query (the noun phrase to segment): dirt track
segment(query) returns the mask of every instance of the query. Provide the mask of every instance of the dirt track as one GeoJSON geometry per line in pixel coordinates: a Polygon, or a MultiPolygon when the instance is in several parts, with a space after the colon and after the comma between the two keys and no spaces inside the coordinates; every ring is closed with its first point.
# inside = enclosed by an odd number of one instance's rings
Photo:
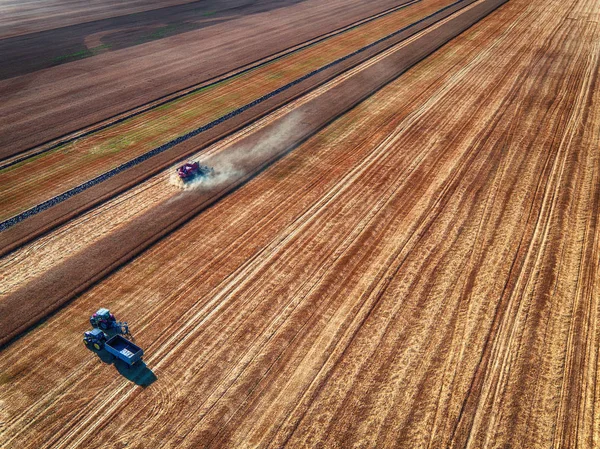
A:
{"type": "Polygon", "coordinates": [[[581,0],[566,2],[513,0],[212,208],[203,213],[3,351],[0,366],[2,376],[0,441],[42,445],[94,447],[113,440],[115,447],[349,447],[598,447],[600,431],[595,413],[599,339],[598,316],[600,236],[597,219],[600,205],[598,81],[600,34],[597,2],[581,0]],[[145,389],[136,386],[77,344],[90,311],[102,303],[129,321],[157,380],[145,389]]]}

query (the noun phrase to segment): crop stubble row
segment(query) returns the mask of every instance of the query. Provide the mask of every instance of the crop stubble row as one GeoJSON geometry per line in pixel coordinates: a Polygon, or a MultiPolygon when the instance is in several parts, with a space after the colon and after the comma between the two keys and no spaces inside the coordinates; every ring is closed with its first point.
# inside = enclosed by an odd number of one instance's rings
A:
{"type": "Polygon", "coordinates": [[[15,378],[1,398],[8,411],[0,438],[28,433],[30,445],[44,444],[93,446],[107,440],[134,445],[140,435],[165,447],[302,447],[362,444],[373,447],[481,447],[506,444],[512,447],[595,446],[599,438],[594,415],[598,338],[598,240],[597,215],[600,190],[598,140],[598,26],[592,1],[551,2],[513,0],[231,195],[183,227],[4,351],[2,371],[15,378]],[[159,380],[144,390],[136,388],[73,343],[86,324],[82,318],[102,300],[131,320],[159,380]],[[31,360],[18,357],[23,349],[31,353],[31,360]],[[43,353],[52,362],[37,360],[43,353]]]}

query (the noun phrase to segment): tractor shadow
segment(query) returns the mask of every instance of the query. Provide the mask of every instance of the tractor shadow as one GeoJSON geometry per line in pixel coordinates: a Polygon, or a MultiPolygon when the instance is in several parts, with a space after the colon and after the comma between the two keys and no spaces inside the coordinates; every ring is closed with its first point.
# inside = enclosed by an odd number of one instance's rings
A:
{"type": "Polygon", "coordinates": [[[118,359],[114,360],[113,364],[117,370],[121,375],[137,385],[144,387],[147,387],[157,380],[156,376],[150,368],[142,361],[137,362],[134,366],[130,367],[124,362],[118,359]]]}
{"type": "Polygon", "coordinates": [[[121,375],[130,381],[144,388],[146,388],[158,379],[151,369],[142,361],[137,362],[134,366],[129,366],[123,361],[118,359],[104,349],[98,350],[89,346],[88,348],[91,352],[95,353],[102,362],[109,365],[112,364],[121,375]]]}

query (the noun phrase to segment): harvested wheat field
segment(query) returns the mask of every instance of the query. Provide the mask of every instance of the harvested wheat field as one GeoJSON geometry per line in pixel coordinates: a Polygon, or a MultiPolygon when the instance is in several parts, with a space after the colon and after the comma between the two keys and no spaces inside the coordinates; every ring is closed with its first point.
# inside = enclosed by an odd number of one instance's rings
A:
{"type": "MultiPolygon", "coordinates": [[[[600,151],[600,3],[596,0],[510,0],[482,20],[172,232],[0,350],[0,447],[347,448],[502,448],[600,447],[598,376],[600,272],[600,151]],[[99,357],[80,342],[90,314],[103,305],[128,322],[137,342],[145,351],[145,366],[130,370],[99,357]]],[[[182,195],[163,172],[1,259],[0,305],[57,267],[158,205],[180,201],[182,195]]],[[[208,150],[210,156],[235,143],[235,134],[208,150]]]]}

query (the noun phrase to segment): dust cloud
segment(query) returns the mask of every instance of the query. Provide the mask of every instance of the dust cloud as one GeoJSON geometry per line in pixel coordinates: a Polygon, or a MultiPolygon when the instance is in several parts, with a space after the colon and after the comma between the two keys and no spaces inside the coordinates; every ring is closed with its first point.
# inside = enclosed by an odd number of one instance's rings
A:
{"type": "Polygon", "coordinates": [[[204,188],[212,188],[228,184],[248,174],[248,167],[256,167],[280,154],[289,147],[289,140],[300,134],[298,129],[301,125],[301,114],[292,112],[280,120],[272,132],[257,144],[251,146],[244,144],[244,140],[223,149],[211,156],[204,159],[198,158],[192,160],[197,160],[202,164],[214,168],[214,174],[208,177],[200,177],[184,183],[177,175],[174,169],[170,176],[170,183],[186,191],[204,188]]]}

